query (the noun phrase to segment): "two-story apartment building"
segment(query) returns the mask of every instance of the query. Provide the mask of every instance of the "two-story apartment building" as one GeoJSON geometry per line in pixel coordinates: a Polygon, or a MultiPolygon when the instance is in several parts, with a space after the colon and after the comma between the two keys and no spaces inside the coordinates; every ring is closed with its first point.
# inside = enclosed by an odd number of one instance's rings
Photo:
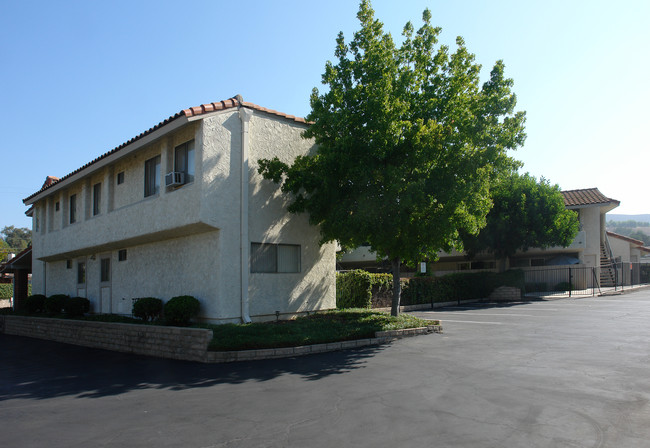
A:
{"type": "Polygon", "coordinates": [[[59,293],[87,297],[94,312],[131,314],[133,298],[152,296],[165,300],[178,295],[193,295],[202,302],[201,319],[219,322],[259,320],[285,315],[335,307],[335,244],[319,245],[318,229],[309,225],[307,216],[287,214],[284,201],[276,184],[265,180],[257,173],[257,160],[277,156],[286,162],[315,150],[314,142],[300,137],[307,125],[304,120],[246,102],[239,97],[184,110],[63,177],[48,183],[23,201],[33,207],[33,248],[32,291],[48,295],[59,293]]]}
{"type": "MultiPolygon", "coordinates": [[[[602,260],[618,257],[616,253],[610,255],[611,251],[606,231],[606,214],[620,205],[620,201],[607,197],[596,188],[562,191],[566,208],[576,212],[580,222],[580,230],[569,247],[531,248],[526,251],[520,251],[506,261],[506,268],[537,268],[560,265],[570,263],[588,267],[600,268],[602,260]]],[[[426,268],[437,275],[468,270],[497,270],[497,261],[491,252],[480,253],[470,260],[466,253],[456,252],[447,253],[439,252],[437,262],[429,264],[426,268]]],[[[390,267],[381,261],[377,261],[376,256],[368,247],[362,247],[341,256],[338,265],[339,269],[353,269],[357,268],[385,270],[390,267]]]]}

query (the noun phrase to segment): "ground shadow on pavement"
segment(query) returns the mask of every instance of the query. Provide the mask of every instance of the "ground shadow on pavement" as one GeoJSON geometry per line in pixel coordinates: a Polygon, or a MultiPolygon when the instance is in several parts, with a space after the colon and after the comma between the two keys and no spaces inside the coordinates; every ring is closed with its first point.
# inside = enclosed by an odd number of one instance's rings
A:
{"type": "Polygon", "coordinates": [[[294,374],[308,380],[317,380],[324,377],[341,374],[364,367],[366,359],[383,350],[386,346],[376,346],[291,358],[221,364],[208,364],[153,358],[75,346],[48,341],[15,336],[0,335],[0,401],[12,399],[43,399],[66,396],[75,396],[81,398],[96,398],[122,394],[133,390],[154,389],[177,390],[208,387],[224,383],[235,384],[253,381],[267,381],[284,374],[294,374]]]}

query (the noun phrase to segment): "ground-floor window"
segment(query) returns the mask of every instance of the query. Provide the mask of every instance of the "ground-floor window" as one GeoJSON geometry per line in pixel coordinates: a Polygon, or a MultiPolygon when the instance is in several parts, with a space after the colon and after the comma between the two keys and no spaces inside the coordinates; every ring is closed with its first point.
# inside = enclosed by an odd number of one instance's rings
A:
{"type": "Polygon", "coordinates": [[[100,261],[100,281],[103,282],[109,282],[110,280],[110,258],[102,258],[100,261]]]}
{"type": "Polygon", "coordinates": [[[251,243],[251,262],[250,267],[252,273],[297,273],[301,271],[301,254],[300,245],[259,243],[251,243]]]}

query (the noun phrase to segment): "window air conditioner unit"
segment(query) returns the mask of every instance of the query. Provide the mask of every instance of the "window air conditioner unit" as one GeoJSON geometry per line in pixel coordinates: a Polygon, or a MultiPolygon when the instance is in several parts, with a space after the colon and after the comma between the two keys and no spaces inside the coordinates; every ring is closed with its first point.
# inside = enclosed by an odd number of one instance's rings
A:
{"type": "Polygon", "coordinates": [[[170,186],[174,186],[183,185],[185,182],[185,176],[183,172],[169,172],[165,177],[165,185],[169,187],[170,186]]]}

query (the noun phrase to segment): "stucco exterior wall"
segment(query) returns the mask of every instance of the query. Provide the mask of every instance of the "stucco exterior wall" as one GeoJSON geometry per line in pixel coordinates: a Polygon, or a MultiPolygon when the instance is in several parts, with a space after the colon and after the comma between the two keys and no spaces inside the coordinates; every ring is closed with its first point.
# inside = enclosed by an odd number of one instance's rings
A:
{"type": "Polygon", "coordinates": [[[627,262],[636,261],[631,259],[631,249],[630,242],[614,237],[608,236],[609,243],[614,257],[617,261],[627,262]]]}
{"type": "Polygon", "coordinates": [[[301,245],[301,272],[288,274],[251,274],[248,267],[250,315],[255,319],[264,319],[278,311],[282,314],[335,308],[335,245],[318,246],[319,230],[309,225],[307,217],[287,214],[285,201],[276,185],[257,174],[257,159],[278,156],[289,163],[298,155],[314,150],[313,143],[299,137],[306,126],[256,110],[250,120],[248,186],[248,240],[241,237],[242,171],[242,123],[237,109],[208,114],[97,170],[36,202],[34,210],[42,224],[33,239],[33,292],[49,295],[58,293],[88,297],[94,312],[131,314],[133,298],[152,296],[165,300],[178,295],[193,295],[202,302],[201,318],[212,321],[225,322],[241,320],[241,246],[246,248],[245,265],[249,263],[251,241],[301,245]],[[164,175],[173,170],[175,146],[193,139],[195,143],[195,181],[176,188],[165,188],[164,175]],[[144,198],[144,162],[158,154],[161,158],[161,186],[159,194],[144,198]],[[100,213],[93,216],[93,185],[101,183],[100,213]],[[69,196],[77,194],[77,222],[69,224],[69,196]],[[111,274],[109,282],[100,282],[102,258],[110,259],[111,274]],[[80,261],[86,264],[86,283],[77,284],[77,265],[80,261]],[[119,262],[118,253],[126,250],[127,259],[119,262]],[[43,216],[52,224],[42,230],[43,216]],[[123,173],[124,183],[117,184],[118,173],[123,173]],[[53,211],[56,200],[60,202],[59,212],[53,211]]]}
{"type": "Polygon", "coordinates": [[[600,237],[601,233],[600,225],[601,221],[599,207],[588,207],[579,209],[579,218],[582,230],[584,230],[586,234],[586,242],[585,249],[581,254],[581,261],[585,266],[592,267],[596,267],[600,266],[600,245],[601,241],[600,237]]]}
{"type": "Polygon", "coordinates": [[[335,266],[336,247],[334,242],[319,247],[318,242],[320,237],[318,228],[309,225],[307,214],[296,215],[286,213],[287,201],[280,191],[279,186],[271,181],[265,180],[257,172],[259,159],[268,159],[276,156],[285,162],[291,162],[300,154],[313,153],[316,149],[312,140],[302,139],[301,134],[306,127],[297,123],[288,125],[276,118],[271,118],[262,114],[254,114],[251,120],[250,133],[251,145],[249,174],[251,178],[251,188],[249,192],[249,234],[251,242],[289,244],[299,244],[301,252],[301,273],[252,273],[250,279],[251,315],[270,315],[284,308],[289,312],[335,308],[335,266]],[[284,302],[288,299],[288,307],[284,302]]]}

